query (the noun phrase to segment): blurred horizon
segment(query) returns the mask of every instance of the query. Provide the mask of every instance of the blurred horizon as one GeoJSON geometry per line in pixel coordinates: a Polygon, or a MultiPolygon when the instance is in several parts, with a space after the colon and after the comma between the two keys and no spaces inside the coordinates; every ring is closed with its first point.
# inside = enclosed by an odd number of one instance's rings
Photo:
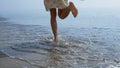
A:
{"type": "MultiPolygon", "coordinates": [[[[120,26],[120,8],[119,10],[120,6],[120,0],[69,0],[73,2],[74,2],[76,6],[78,9],[79,13],[78,17],[73,20],[73,18],[74,17],[70,16],[66,19],[62,21],[63,20],[58,20],[58,22],[70,22],[69,24],[65,23],[58,23],[64,26],[69,25],[73,26],[74,25],[74,27],[83,27],[81,26],[90,27],[120,27],[119,24],[120,26]],[[77,24],[74,24],[75,22],[77,24]]],[[[42,23],[45,24],[49,22],[49,12],[46,12],[44,5],[44,0],[0,0],[0,16],[2,16],[8,18],[13,21],[18,22],[16,23],[21,22],[18,24],[27,24],[25,23],[30,24],[41,25],[40,21],[44,21],[46,23],[42,23]],[[34,22],[36,23],[33,23],[34,22]]]]}

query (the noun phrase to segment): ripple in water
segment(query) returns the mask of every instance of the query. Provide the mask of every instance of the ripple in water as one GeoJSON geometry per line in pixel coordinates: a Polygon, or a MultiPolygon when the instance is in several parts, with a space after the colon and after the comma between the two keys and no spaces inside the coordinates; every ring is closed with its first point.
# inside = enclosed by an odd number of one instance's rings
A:
{"type": "Polygon", "coordinates": [[[92,52],[90,48],[90,45],[85,43],[86,42],[80,42],[80,41],[75,39],[71,37],[60,37],[60,40],[58,44],[56,45],[55,46],[52,42],[52,37],[42,37],[41,39],[33,42],[29,42],[18,44],[16,44],[12,46],[6,48],[1,51],[3,52],[9,56],[10,57],[14,59],[17,59],[28,63],[32,66],[34,66],[40,68],[81,68],[79,67],[84,68],[99,68],[104,67],[102,68],[108,67],[112,68],[108,65],[111,63],[107,64],[106,65],[105,59],[98,56],[93,53],[92,52]]]}

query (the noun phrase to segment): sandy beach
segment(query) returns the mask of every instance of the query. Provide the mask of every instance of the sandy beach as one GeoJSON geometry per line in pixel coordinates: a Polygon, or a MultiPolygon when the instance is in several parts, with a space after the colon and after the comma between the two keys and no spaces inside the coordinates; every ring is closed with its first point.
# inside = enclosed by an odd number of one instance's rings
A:
{"type": "MultiPolygon", "coordinates": [[[[40,68],[38,67],[32,66],[32,65],[25,61],[21,59],[14,58],[6,55],[4,53],[0,52],[0,68],[40,68]]],[[[43,67],[42,66],[42,68],[43,68],[43,67]]]]}
{"type": "Polygon", "coordinates": [[[2,59],[0,56],[0,68],[37,68],[33,66],[32,66],[29,64],[25,62],[15,59],[8,57],[4,56],[4,58],[2,55],[2,59]]]}
{"type": "MultiPolygon", "coordinates": [[[[11,59],[11,58],[2,53],[0,53],[0,68],[22,68],[21,65],[19,65],[15,59],[11,59]]],[[[19,62],[20,62],[20,61],[19,60],[19,62]]]]}
{"type": "Polygon", "coordinates": [[[17,63],[21,61],[18,61],[9,57],[3,53],[1,51],[0,53],[0,68],[22,68],[21,65],[20,65],[17,63]]]}

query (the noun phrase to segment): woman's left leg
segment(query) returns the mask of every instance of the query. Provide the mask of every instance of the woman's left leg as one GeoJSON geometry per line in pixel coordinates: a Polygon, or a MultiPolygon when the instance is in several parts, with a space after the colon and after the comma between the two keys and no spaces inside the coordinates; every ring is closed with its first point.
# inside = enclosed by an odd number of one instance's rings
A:
{"type": "Polygon", "coordinates": [[[56,8],[52,8],[51,10],[50,8],[51,21],[52,33],[53,31],[54,37],[54,41],[57,42],[58,42],[58,38],[57,25],[56,16],[57,16],[56,12],[56,8]]]}

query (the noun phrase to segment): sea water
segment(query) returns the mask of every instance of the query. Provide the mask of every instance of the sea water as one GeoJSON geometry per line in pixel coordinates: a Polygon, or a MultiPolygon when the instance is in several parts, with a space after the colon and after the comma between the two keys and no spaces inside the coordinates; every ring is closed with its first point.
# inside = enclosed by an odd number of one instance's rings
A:
{"type": "Polygon", "coordinates": [[[57,18],[58,24],[59,41],[58,44],[54,44],[53,41],[53,37],[50,25],[49,18],[49,13],[45,13],[40,16],[36,14],[28,14],[26,13],[22,15],[11,15],[13,16],[8,15],[9,19],[7,20],[1,20],[0,23],[0,51],[1,51],[11,58],[19,60],[25,62],[29,64],[29,66],[22,64],[23,68],[27,68],[31,67],[36,68],[120,68],[120,30],[119,25],[114,24],[120,22],[119,17],[115,17],[107,15],[105,16],[98,15],[100,16],[95,15],[95,16],[80,14],[77,19],[73,19],[73,17],[68,17],[68,18],[64,20],[59,20],[61,19],[57,18]]]}

